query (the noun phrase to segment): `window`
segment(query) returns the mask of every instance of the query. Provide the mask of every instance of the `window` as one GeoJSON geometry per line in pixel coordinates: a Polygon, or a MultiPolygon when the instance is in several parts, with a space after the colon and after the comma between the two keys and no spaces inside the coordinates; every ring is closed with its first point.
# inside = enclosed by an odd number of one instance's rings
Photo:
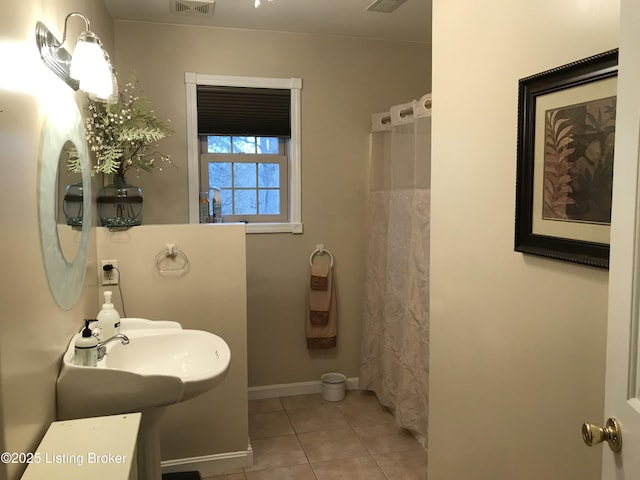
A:
{"type": "Polygon", "coordinates": [[[288,222],[288,158],[286,154],[288,140],[276,137],[257,137],[222,135],[201,135],[200,191],[209,192],[210,209],[215,188],[220,190],[222,202],[222,214],[226,221],[269,222],[288,222]]]}
{"type": "Polygon", "coordinates": [[[289,79],[215,76],[187,73],[185,79],[187,94],[187,123],[189,166],[189,215],[191,224],[199,222],[198,207],[199,192],[208,190],[210,198],[217,187],[221,191],[224,222],[247,221],[247,233],[289,232],[302,234],[300,176],[300,98],[301,80],[296,78],[289,79]]]}

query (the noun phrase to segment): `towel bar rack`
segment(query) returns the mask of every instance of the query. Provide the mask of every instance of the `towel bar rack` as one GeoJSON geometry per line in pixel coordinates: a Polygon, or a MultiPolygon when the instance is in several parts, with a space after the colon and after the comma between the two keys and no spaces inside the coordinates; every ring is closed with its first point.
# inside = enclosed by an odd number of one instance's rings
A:
{"type": "Polygon", "coordinates": [[[324,246],[324,244],[317,244],[315,249],[311,254],[309,260],[310,265],[313,265],[313,260],[316,255],[322,255],[327,254],[330,258],[330,267],[333,267],[334,262],[334,258],[332,253],[327,249],[324,246]]]}
{"type": "Polygon", "coordinates": [[[165,249],[161,251],[156,255],[155,260],[155,265],[159,272],[163,273],[175,271],[185,271],[189,265],[189,262],[186,254],[177,248],[176,244],[167,244],[165,249]],[[170,259],[174,261],[179,258],[182,262],[174,268],[162,268],[161,264],[164,259],[170,259]]]}

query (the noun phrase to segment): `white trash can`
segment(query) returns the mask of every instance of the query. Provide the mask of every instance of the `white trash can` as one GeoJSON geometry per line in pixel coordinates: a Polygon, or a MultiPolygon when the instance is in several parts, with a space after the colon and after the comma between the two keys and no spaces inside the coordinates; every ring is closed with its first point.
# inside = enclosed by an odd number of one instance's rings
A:
{"type": "Polygon", "coordinates": [[[322,387],[322,396],[324,400],[332,402],[338,402],[344,399],[345,395],[346,381],[346,376],[340,373],[326,373],[321,375],[322,387]]]}

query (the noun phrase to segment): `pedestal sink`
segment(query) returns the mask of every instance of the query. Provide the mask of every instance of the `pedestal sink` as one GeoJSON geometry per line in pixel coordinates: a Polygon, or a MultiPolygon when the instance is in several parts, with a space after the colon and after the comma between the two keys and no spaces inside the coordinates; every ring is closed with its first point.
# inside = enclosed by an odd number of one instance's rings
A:
{"type": "Polygon", "coordinates": [[[141,319],[127,318],[121,320],[121,332],[129,338],[129,344],[123,345],[119,342],[108,343],[106,354],[96,367],[77,366],[73,364],[75,342],[80,334],[74,335],[64,356],[61,370],[57,382],[57,396],[58,416],[60,420],[136,412],[142,412],[142,422],[138,448],[138,479],[143,480],[161,480],[159,440],[156,425],[166,406],[193,398],[213,388],[223,380],[230,365],[230,351],[228,345],[219,337],[208,332],[197,330],[185,330],[178,322],[156,321],[141,319]]]}

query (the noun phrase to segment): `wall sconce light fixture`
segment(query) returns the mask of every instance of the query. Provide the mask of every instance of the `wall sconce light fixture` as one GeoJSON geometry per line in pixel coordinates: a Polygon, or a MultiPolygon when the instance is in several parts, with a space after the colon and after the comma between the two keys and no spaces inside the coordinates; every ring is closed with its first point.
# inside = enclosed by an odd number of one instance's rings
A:
{"type": "Polygon", "coordinates": [[[81,89],[89,94],[102,99],[108,99],[117,93],[117,84],[112,66],[99,38],[90,28],[89,20],[82,13],[72,12],[65,19],[62,42],[58,40],[42,22],[37,22],[35,32],[37,45],[43,62],[58,76],[74,90],[81,89]],[[66,40],[68,19],[73,16],[79,16],[85,21],[86,30],[82,32],[78,38],[73,56],[63,47],[66,40]]]}

